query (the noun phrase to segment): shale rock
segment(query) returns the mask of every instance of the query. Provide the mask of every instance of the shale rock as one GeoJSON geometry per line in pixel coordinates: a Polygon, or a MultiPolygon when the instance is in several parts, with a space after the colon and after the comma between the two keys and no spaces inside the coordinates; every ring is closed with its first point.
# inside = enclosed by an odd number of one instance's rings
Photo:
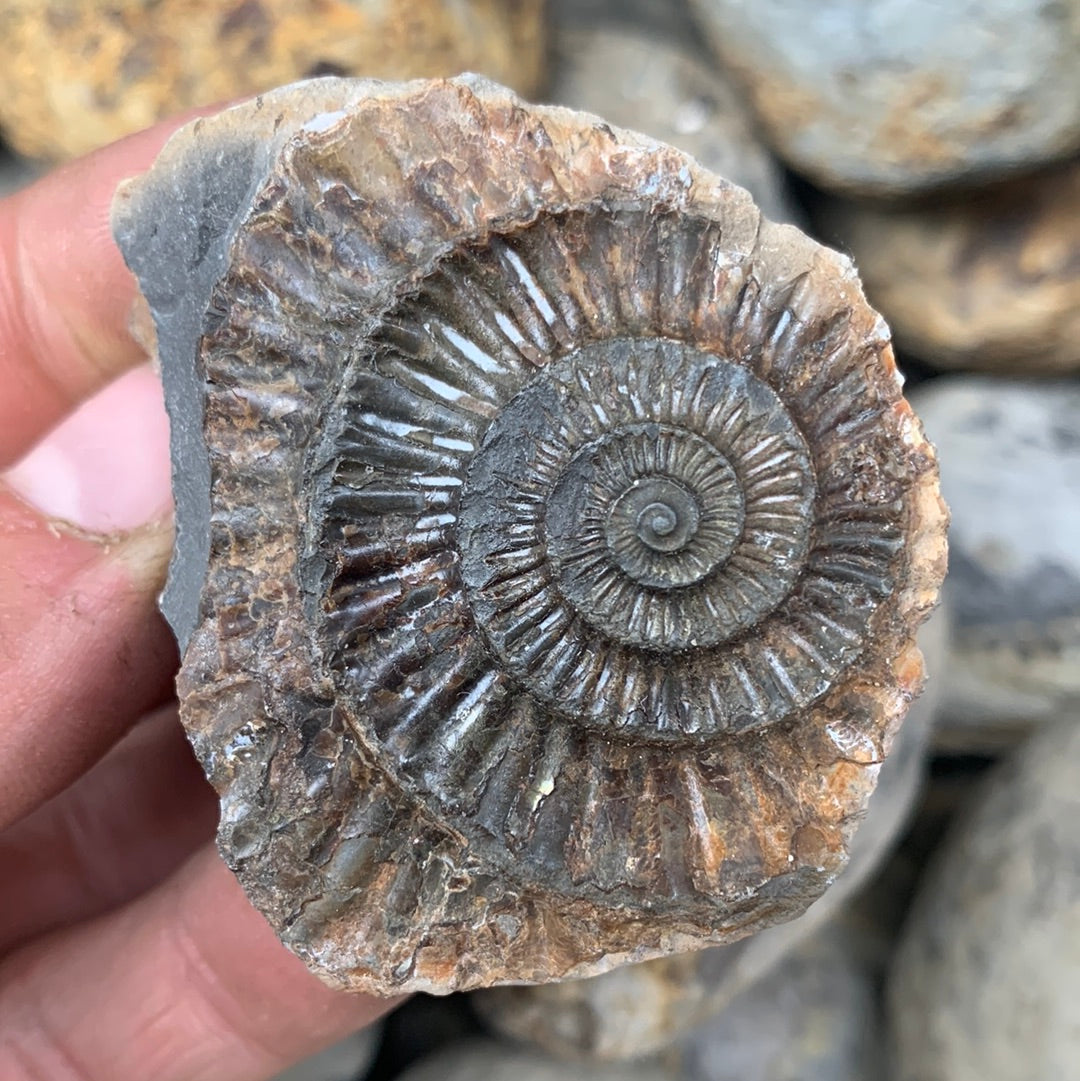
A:
{"type": "Polygon", "coordinates": [[[937,380],[913,392],[913,400],[941,454],[943,488],[952,512],[949,572],[944,588],[954,625],[936,741],[941,749],[969,753],[992,752],[1012,744],[1036,723],[1055,719],[1080,705],[1080,458],[1080,386],[1073,383],[1027,383],[969,375],[937,380]]]}
{"type": "Polygon", "coordinates": [[[955,181],[995,177],[1066,157],[1080,148],[1080,0],[968,0],[946,3],[932,0],[823,0],[691,0],[721,62],[739,79],[777,150],[794,167],[824,187],[865,194],[899,195],[955,181]]]}
{"type": "Polygon", "coordinates": [[[598,114],[612,123],[637,130],[675,146],[695,157],[702,166],[748,189],[766,216],[777,221],[793,221],[796,215],[785,194],[781,171],[756,135],[751,118],[729,82],[686,49],[642,30],[622,30],[606,24],[586,30],[566,31],[555,38],[556,52],[550,98],[560,104],[598,114]]]}
{"type": "Polygon", "coordinates": [[[852,253],[870,298],[887,318],[900,348],[932,366],[992,370],[1015,374],[1049,373],[1080,369],[1080,163],[1073,163],[1038,175],[956,195],[892,207],[847,202],[831,206],[824,215],[824,234],[852,253]]]}
{"type": "Polygon", "coordinates": [[[543,0],[288,0],[35,0],[10,0],[0,6],[0,36],[6,55],[0,70],[0,129],[14,147],[31,157],[54,160],[80,155],[185,109],[233,100],[312,75],[351,75],[390,79],[449,76],[470,69],[500,80],[529,95],[539,91],[544,77],[543,0]]]}
{"type": "Polygon", "coordinates": [[[1080,795],[1080,716],[1073,715],[1031,739],[1014,759],[988,779],[979,801],[951,833],[922,884],[897,957],[889,997],[897,1081],[1055,1081],[1075,1077],[1080,1056],[1080,795]]]}

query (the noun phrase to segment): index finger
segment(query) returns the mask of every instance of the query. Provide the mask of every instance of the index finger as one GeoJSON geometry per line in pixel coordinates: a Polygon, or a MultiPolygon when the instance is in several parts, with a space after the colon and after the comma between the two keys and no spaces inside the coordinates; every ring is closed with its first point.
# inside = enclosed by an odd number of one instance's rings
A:
{"type": "Polygon", "coordinates": [[[127,327],[137,288],[110,234],[109,208],[119,181],[147,169],[169,136],[190,117],[215,110],[206,109],[170,120],[60,168],[20,192],[0,200],[0,388],[0,471],[10,465],[73,407],[146,355],[132,337],[127,327]]]}

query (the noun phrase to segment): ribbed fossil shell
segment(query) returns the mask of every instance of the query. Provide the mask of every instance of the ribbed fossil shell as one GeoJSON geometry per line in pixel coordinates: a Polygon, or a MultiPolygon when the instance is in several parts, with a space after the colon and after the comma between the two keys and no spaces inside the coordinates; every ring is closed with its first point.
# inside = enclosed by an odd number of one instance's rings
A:
{"type": "Polygon", "coordinates": [[[186,648],[180,682],[185,723],[223,803],[220,845],[253,899],[292,948],[329,981],[384,992],[548,980],[742,935],[801,912],[836,875],[893,733],[922,676],[912,631],[935,601],[944,563],[944,518],[932,453],[902,397],[883,322],[866,306],[849,263],[796,231],[764,221],[746,194],[672,149],[566,110],[527,106],[495,85],[471,79],[399,85],[326,81],[287,89],[185,130],[117,205],[116,232],[155,312],[177,440],[181,542],[166,607],[186,648]]]}

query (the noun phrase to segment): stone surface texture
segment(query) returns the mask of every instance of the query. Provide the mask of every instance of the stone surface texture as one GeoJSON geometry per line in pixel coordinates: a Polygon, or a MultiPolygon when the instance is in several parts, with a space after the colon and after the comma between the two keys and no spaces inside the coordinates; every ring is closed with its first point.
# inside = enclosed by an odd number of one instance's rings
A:
{"type": "Polygon", "coordinates": [[[1066,157],[1080,148],[1080,0],[877,0],[823,0],[810,4],[800,0],[692,0],[692,5],[719,58],[741,82],[778,151],[796,168],[824,187],[865,194],[896,195],[956,181],[994,177],[1066,157]]]}
{"type": "Polygon", "coordinates": [[[556,34],[550,99],[558,104],[595,113],[614,124],[645,133],[687,152],[707,169],[747,189],[766,217],[776,221],[795,222],[796,213],[785,193],[781,170],[755,133],[753,121],[734,89],[721,73],[685,48],[644,29],[622,28],[609,23],[556,34]]]}
{"type": "Polygon", "coordinates": [[[534,1052],[506,1046],[490,1040],[477,1040],[455,1045],[411,1068],[401,1075],[399,1081],[536,1081],[676,1081],[671,1073],[658,1066],[636,1066],[626,1065],[599,1067],[593,1064],[578,1070],[534,1052]]]}
{"type": "Polygon", "coordinates": [[[218,843],[252,899],[290,947],[331,984],[383,993],[562,979],[744,935],[798,915],[836,878],[896,731],[923,678],[914,632],[935,603],[944,569],[944,516],[933,453],[902,396],[884,322],[866,304],[848,259],[762,217],[747,194],[671,148],[568,110],[530,106],[484,79],[399,84],[322,80],[287,88],[182,130],[149,173],[119,193],[113,227],[154,313],[177,456],[178,550],[164,604],[183,647],[182,718],[223,804],[218,843]]]}
{"type": "Polygon", "coordinates": [[[875,952],[849,920],[835,920],[827,924],[760,981],[739,995],[727,1008],[692,1034],[680,1049],[683,1081],[870,1081],[881,1076],[883,1035],[875,952]]]}
{"type": "Polygon", "coordinates": [[[1075,1076],[1080,1053],[1080,831],[1080,717],[1074,714],[1031,739],[1014,759],[988,780],[980,798],[939,851],[922,884],[896,960],[889,997],[897,1081],[1058,1081],[1075,1076]]]}
{"type": "Polygon", "coordinates": [[[1072,163],[1037,175],[984,189],[893,207],[847,202],[833,206],[824,214],[826,236],[837,238],[856,261],[868,295],[888,320],[900,350],[936,367],[991,370],[1020,375],[1080,370],[1080,163],[1072,163]]]}
{"type": "Polygon", "coordinates": [[[0,39],[5,45],[5,62],[0,68],[0,130],[12,145],[30,157],[58,160],[80,155],[183,110],[238,99],[311,75],[349,75],[385,79],[450,76],[474,70],[531,95],[539,91],[544,80],[544,0],[265,0],[12,0],[0,6],[0,39]]]}
{"type": "Polygon", "coordinates": [[[1052,720],[1080,705],[1080,438],[1080,388],[1076,384],[1009,381],[991,376],[957,376],[935,381],[913,391],[912,399],[941,455],[943,490],[952,512],[949,571],[944,588],[954,623],[940,721],[934,738],[943,750],[972,753],[994,752],[1013,744],[1035,724],[1052,720]]]}
{"type": "Polygon", "coordinates": [[[534,1045],[561,1059],[601,1061],[642,1058],[669,1049],[692,1030],[723,1013],[764,979],[774,988],[772,972],[842,911],[883,863],[907,823],[920,788],[931,730],[941,700],[942,674],[948,647],[948,612],[939,607],[917,636],[928,667],[927,687],[909,713],[884,766],[864,819],[852,845],[850,862],[834,885],[800,917],[731,944],[623,967],[593,978],[529,987],[499,987],[474,993],[470,998],[478,1014],[498,1033],[534,1045]]]}

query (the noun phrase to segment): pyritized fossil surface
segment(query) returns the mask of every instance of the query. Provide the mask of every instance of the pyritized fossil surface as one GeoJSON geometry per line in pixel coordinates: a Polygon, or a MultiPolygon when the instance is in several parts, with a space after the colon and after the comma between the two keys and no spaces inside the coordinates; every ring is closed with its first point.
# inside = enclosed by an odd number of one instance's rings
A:
{"type": "Polygon", "coordinates": [[[155,315],[177,455],[178,547],[164,605],[183,646],[182,718],[222,802],[220,847],[252,899],[290,947],[330,983],[386,993],[557,979],[740,936],[801,913],[835,878],[897,726],[922,679],[913,631],[935,602],[944,566],[944,517],[933,454],[902,397],[884,323],[866,304],[848,260],[760,216],[747,194],[671,148],[566,109],[532,107],[487,81],[469,78],[397,85],[327,80],[290,87],[184,129],[118,198],[114,229],[155,315]]]}

